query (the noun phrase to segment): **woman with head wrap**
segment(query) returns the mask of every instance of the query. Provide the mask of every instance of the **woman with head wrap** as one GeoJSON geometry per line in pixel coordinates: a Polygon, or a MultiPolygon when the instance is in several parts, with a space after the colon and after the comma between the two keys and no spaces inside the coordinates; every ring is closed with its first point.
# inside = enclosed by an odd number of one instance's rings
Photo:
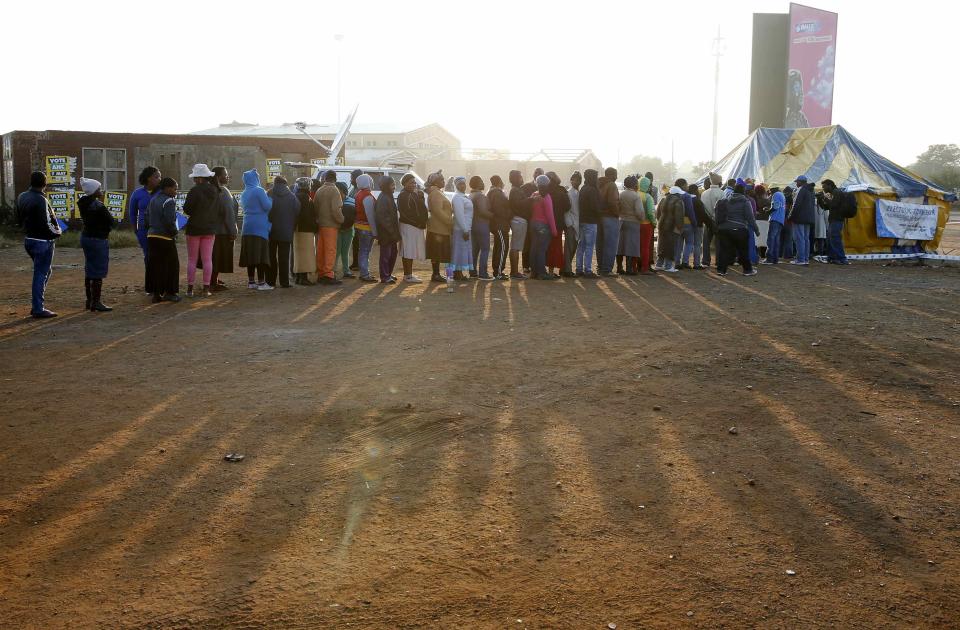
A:
{"type": "Polygon", "coordinates": [[[379,182],[380,193],[375,206],[377,237],[379,244],[379,264],[380,282],[394,284],[398,279],[391,274],[395,266],[398,251],[398,246],[401,236],[397,205],[394,197],[395,183],[391,177],[383,176],[379,182]]]}
{"type": "Polygon", "coordinates": [[[413,274],[413,261],[426,259],[426,249],[424,231],[427,225],[428,215],[425,196],[422,191],[418,190],[415,175],[408,173],[401,178],[401,185],[403,189],[398,196],[397,203],[399,214],[401,241],[401,255],[403,267],[404,281],[410,283],[422,283],[421,279],[413,274]]]}
{"type": "Polygon", "coordinates": [[[102,202],[103,193],[100,182],[92,179],[80,178],[80,184],[84,194],[77,203],[83,224],[80,241],[85,260],[85,277],[86,309],[95,312],[106,312],[114,310],[103,304],[101,298],[103,279],[107,276],[109,260],[109,233],[116,225],[116,221],[102,202]]]}
{"type": "Polygon", "coordinates": [[[491,221],[494,217],[490,208],[490,202],[484,192],[484,183],[482,178],[478,176],[472,176],[469,183],[471,191],[470,196],[474,210],[471,235],[473,258],[476,264],[476,269],[470,272],[471,277],[476,277],[486,282],[494,279],[488,272],[488,262],[490,251],[490,243],[491,221]]]}
{"type": "Polygon", "coordinates": [[[429,218],[427,224],[426,249],[426,256],[431,260],[433,272],[431,278],[432,282],[443,282],[439,269],[440,263],[449,263],[451,254],[451,235],[453,227],[453,207],[443,192],[444,178],[441,170],[428,176],[427,183],[427,204],[429,212],[429,218]]]}
{"type": "Polygon", "coordinates": [[[454,218],[451,236],[451,253],[450,262],[446,267],[447,290],[452,293],[454,280],[465,280],[464,272],[469,272],[474,270],[471,234],[474,211],[473,203],[466,193],[466,178],[458,175],[453,182],[456,188],[452,204],[454,218]]]}
{"type": "Polygon", "coordinates": [[[531,241],[532,277],[543,280],[553,280],[559,277],[547,272],[546,265],[547,250],[551,241],[558,233],[553,208],[553,202],[550,192],[550,178],[545,175],[539,175],[535,181],[539,194],[534,203],[531,218],[530,227],[532,234],[531,241]]]}

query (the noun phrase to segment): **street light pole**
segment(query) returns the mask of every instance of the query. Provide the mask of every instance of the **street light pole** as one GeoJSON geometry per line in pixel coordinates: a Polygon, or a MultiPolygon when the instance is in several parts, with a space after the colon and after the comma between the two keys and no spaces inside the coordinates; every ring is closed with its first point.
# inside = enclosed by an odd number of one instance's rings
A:
{"type": "Polygon", "coordinates": [[[723,45],[724,38],[721,37],[719,25],[717,35],[713,42],[713,56],[715,56],[714,96],[712,141],[711,162],[715,163],[717,159],[718,114],[718,103],[720,72],[720,57],[724,54],[723,45]]]}
{"type": "Polygon", "coordinates": [[[343,34],[335,34],[334,38],[337,43],[337,121],[338,123],[342,122],[341,113],[341,65],[342,43],[344,36],[343,34]]]}

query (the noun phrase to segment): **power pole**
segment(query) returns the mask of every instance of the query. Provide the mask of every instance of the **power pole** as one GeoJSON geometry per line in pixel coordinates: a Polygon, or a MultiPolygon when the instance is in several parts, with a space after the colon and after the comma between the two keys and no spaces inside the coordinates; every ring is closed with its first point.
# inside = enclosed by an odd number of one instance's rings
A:
{"type": "Polygon", "coordinates": [[[717,159],[718,118],[718,100],[719,88],[720,66],[720,58],[724,53],[723,47],[724,38],[721,37],[719,24],[717,36],[713,41],[713,51],[712,53],[715,58],[714,104],[713,111],[713,122],[712,141],[711,162],[715,164],[717,159]]]}
{"type": "Polygon", "coordinates": [[[341,66],[342,46],[342,42],[345,36],[341,34],[335,34],[334,38],[337,43],[337,105],[338,109],[337,114],[337,122],[338,124],[342,122],[341,113],[341,66]]]}

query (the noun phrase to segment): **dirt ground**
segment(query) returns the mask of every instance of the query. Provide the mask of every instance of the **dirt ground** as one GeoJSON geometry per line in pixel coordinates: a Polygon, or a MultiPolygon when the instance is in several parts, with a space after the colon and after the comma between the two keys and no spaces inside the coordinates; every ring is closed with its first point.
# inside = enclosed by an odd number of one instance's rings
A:
{"type": "Polygon", "coordinates": [[[701,627],[960,627],[960,267],[872,264],[763,268],[755,278],[690,271],[671,276],[466,285],[450,296],[438,285],[303,287],[267,293],[247,291],[240,273],[227,277],[232,290],[207,298],[154,306],[134,290],[142,272],[138,250],[116,250],[105,291],[115,313],[84,314],[80,250],[59,249],[48,295],[57,320],[28,320],[30,268],[21,247],[0,250],[0,625],[8,627],[403,627],[578,628],[701,627]],[[222,461],[229,451],[246,454],[240,464],[222,461]]]}

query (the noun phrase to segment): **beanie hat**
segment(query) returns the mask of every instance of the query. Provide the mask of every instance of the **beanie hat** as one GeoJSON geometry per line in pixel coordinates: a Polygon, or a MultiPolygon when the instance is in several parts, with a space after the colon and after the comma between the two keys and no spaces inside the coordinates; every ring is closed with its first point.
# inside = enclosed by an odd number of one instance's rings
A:
{"type": "Polygon", "coordinates": [[[630,189],[636,189],[638,186],[638,180],[636,176],[631,175],[625,178],[623,184],[625,188],[630,189]]]}
{"type": "Polygon", "coordinates": [[[540,175],[536,178],[535,182],[538,187],[546,187],[550,185],[550,178],[545,175],[540,175]]]}
{"type": "Polygon", "coordinates": [[[81,177],[80,180],[80,185],[82,190],[85,195],[92,195],[96,193],[101,187],[101,183],[98,181],[93,179],[89,179],[81,177]]]}
{"type": "Polygon", "coordinates": [[[368,189],[372,188],[373,184],[373,180],[371,176],[366,174],[363,174],[357,177],[357,187],[361,189],[368,189]]]}

